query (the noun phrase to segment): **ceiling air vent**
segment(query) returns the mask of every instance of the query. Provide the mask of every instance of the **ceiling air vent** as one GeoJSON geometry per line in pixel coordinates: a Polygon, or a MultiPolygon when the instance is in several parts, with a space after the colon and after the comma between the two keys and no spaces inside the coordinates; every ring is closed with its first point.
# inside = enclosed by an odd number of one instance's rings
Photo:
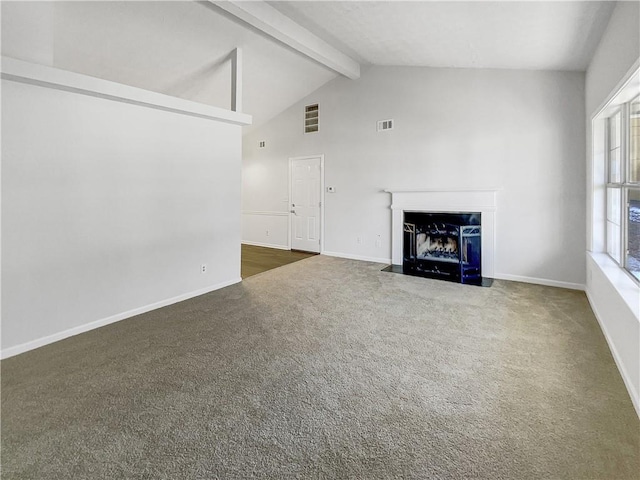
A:
{"type": "Polygon", "coordinates": [[[318,104],[313,104],[315,105],[310,105],[305,107],[305,133],[312,133],[318,131],[318,104]]]}
{"type": "Polygon", "coordinates": [[[393,118],[388,120],[382,120],[377,122],[377,131],[379,131],[392,130],[394,126],[394,122],[393,118]]]}

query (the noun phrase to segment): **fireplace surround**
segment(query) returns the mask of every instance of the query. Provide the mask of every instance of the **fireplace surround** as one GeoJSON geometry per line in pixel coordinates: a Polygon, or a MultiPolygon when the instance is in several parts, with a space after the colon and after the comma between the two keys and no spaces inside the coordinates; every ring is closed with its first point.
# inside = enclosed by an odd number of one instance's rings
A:
{"type": "MultiPolygon", "coordinates": [[[[406,235],[411,235],[405,232],[405,223],[412,224],[411,215],[419,213],[440,216],[435,217],[423,227],[424,231],[416,233],[415,246],[416,257],[418,257],[418,244],[420,240],[423,257],[426,252],[445,260],[448,255],[453,260],[454,248],[453,242],[444,239],[448,238],[453,239],[457,234],[456,246],[458,256],[465,238],[481,232],[479,239],[480,274],[483,279],[493,278],[495,270],[495,248],[496,200],[498,189],[494,188],[485,189],[436,189],[414,190],[384,190],[392,196],[391,208],[392,212],[392,271],[402,271],[405,257],[404,247],[406,235]],[[470,227],[457,232],[449,231],[453,235],[444,235],[448,225],[463,223],[457,227],[470,227]],[[443,230],[440,241],[431,242],[426,247],[426,236],[438,238],[437,229],[443,230]],[[427,235],[428,223],[435,224],[434,235],[427,235]],[[479,227],[480,232],[474,231],[474,227],[479,227]],[[441,228],[444,222],[446,228],[441,228]],[[405,222],[406,217],[410,222],[405,222]]],[[[441,260],[438,270],[447,270],[441,264],[448,263],[441,260]]],[[[479,283],[469,278],[467,283],[479,283]]],[[[460,281],[448,275],[453,281],[460,281]]],[[[432,276],[427,271],[424,276],[432,276]]],[[[467,260],[470,251],[467,249],[467,260]]],[[[417,274],[408,270],[409,274],[417,274]]],[[[436,271],[436,278],[445,278],[438,276],[436,271]]],[[[464,277],[464,271],[459,276],[464,277]]],[[[471,271],[468,275],[475,275],[471,271]]]]}

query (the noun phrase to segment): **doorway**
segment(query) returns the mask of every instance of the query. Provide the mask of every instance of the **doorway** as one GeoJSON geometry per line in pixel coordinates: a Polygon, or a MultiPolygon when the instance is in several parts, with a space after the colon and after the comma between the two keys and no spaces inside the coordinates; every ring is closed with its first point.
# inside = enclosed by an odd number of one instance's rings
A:
{"type": "Polygon", "coordinates": [[[289,228],[290,246],[292,250],[321,253],[323,249],[324,204],[323,200],[324,182],[324,155],[319,155],[313,156],[290,158],[289,163],[289,193],[290,203],[289,228]]]}

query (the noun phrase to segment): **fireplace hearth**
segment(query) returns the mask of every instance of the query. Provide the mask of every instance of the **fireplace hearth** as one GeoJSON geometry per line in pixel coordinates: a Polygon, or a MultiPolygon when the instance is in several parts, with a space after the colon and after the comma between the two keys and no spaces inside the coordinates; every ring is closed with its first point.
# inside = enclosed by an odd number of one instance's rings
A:
{"type": "Polygon", "coordinates": [[[403,236],[403,273],[467,284],[482,285],[481,250],[481,213],[458,213],[412,212],[408,211],[404,213],[403,236]]]}

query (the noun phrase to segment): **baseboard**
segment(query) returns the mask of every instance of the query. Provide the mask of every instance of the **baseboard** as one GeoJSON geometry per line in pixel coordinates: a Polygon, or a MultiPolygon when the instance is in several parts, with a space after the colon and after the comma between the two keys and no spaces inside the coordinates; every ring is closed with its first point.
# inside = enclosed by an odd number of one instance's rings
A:
{"type": "Polygon", "coordinates": [[[391,259],[389,258],[370,257],[350,254],[343,253],[337,252],[324,251],[320,253],[323,255],[342,258],[356,260],[372,262],[386,264],[391,264],[391,259]]]}
{"type": "Polygon", "coordinates": [[[248,241],[243,240],[241,243],[245,245],[248,245],[262,247],[278,249],[285,250],[289,250],[291,249],[287,246],[272,244],[258,242],[248,241]]]}
{"type": "Polygon", "coordinates": [[[5,359],[76,335],[104,326],[138,315],[166,306],[170,305],[220,289],[237,283],[242,282],[241,277],[230,281],[224,282],[158,302],[124,312],[91,322],[44,337],[11,347],[4,349],[0,352],[0,358],[5,359]]]}
{"type": "Polygon", "coordinates": [[[613,357],[630,397],[633,405],[639,418],[640,418],[640,399],[637,392],[633,389],[633,384],[630,382],[628,373],[609,334],[605,324],[588,290],[585,290],[585,292],[592,310],[599,324],[613,357]]]}
{"type": "Polygon", "coordinates": [[[583,284],[560,281],[531,277],[508,274],[494,274],[493,278],[497,279],[521,282],[541,285],[555,287],[584,291],[586,286],[583,284]]]}

